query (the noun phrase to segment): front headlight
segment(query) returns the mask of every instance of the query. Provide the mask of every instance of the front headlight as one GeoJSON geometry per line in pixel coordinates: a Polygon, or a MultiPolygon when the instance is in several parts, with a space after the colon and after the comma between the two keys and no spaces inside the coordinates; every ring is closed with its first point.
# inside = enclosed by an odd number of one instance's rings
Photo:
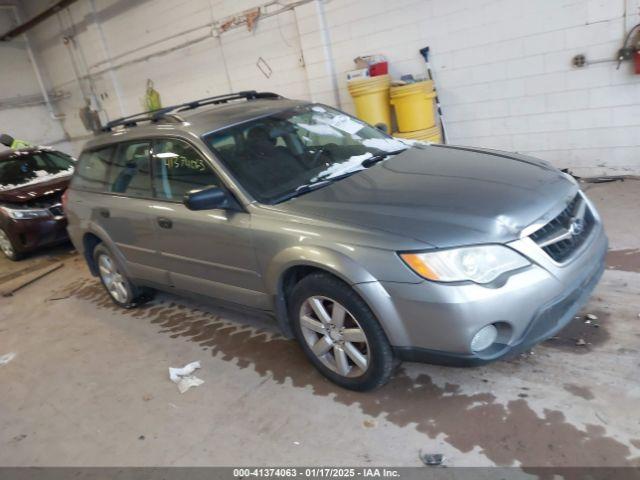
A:
{"type": "Polygon", "coordinates": [[[482,284],[491,282],[504,273],[528,266],[530,262],[512,249],[498,245],[486,245],[482,246],[467,247],[418,253],[401,253],[400,256],[409,267],[416,273],[426,279],[442,282],[448,282],[471,281],[482,284]]]}
{"type": "Polygon", "coordinates": [[[42,218],[47,217],[52,215],[48,210],[44,209],[14,209],[6,207],[0,207],[5,212],[12,218],[17,220],[28,219],[42,218]]]}

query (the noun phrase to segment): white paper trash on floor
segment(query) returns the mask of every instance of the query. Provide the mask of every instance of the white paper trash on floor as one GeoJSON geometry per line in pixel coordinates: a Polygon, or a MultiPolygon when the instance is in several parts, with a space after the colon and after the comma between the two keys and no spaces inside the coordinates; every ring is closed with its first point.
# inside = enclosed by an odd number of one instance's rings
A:
{"type": "Polygon", "coordinates": [[[200,361],[194,361],[181,368],[169,367],[169,375],[171,380],[178,385],[179,393],[183,393],[192,387],[198,386],[204,383],[204,381],[194,375],[192,375],[195,370],[201,368],[200,361]]]}
{"type": "Polygon", "coordinates": [[[15,358],[16,354],[15,352],[11,352],[4,355],[0,356],[0,366],[6,365],[7,364],[15,358]]]}

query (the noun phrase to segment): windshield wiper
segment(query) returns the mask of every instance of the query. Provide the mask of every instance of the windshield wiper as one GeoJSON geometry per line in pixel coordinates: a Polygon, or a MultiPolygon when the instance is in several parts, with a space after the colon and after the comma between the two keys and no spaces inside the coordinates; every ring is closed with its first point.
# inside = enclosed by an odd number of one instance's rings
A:
{"type": "Polygon", "coordinates": [[[407,149],[402,149],[396,151],[380,153],[366,158],[356,165],[352,165],[352,169],[344,171],[336,175],[331,173],[327,173],[318,177],[323,180],[336,181],[344,178],[360,171],[364,168],[368,168],[374,164],[383,160],[390,156],[392,156],[403,152],[407,149]]]}
{"type": "Polygon", "coordinates": [[[381,153],[368,158],[362,161],[361,165],[366,168],[368,168],[376,163],[380,162],[380,161],[384,160],[390,156],[396,155],[407,150],[405,149],[401,149],[394,151],[381,153]]]}
{"type": "Polygon", "coordinates": [[[358,167],[368,168],[374,164],[385,159],[390,156],[404,152],[407,149],[402,149],[394,151],[381,153],[363,160],[359,166],[352,170],[349,170],[340,174],[332,176],[324,177],[315,182],[301,185],[294,190],[286,193],[274,200],[273,203],[277,204],[312,191],[325,186],[336,181],[346,178],[362,170],[358,167]]]}
{"type": "Polygon", "coordinates": [[[288,192],[279,197],[275,199],[273,203],[276,204],[304,194],[327,185],[332,182],[329,180],[323,180],[298,186],[295,190],[288,192]]]}

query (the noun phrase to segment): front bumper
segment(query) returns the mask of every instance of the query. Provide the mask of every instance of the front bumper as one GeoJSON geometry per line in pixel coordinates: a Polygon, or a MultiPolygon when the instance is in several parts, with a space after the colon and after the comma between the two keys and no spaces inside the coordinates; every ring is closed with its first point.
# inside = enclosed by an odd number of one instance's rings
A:
{"type": "Polygon", "coordinates": [[[534,262],[532,266],[511,276],[502,287],[491,288],[474,284],[450,285],[427,282],[412,284],[381,282],[362,283],[355,286],[380,320],[398,357],[405,360],[452,365],[478,365],[518,353],[554,335],[567,325],[588,299],[603,273],[608,239],[599,223],[589,240],[567,265],[557,265],[527,239],[509,245],[522,252],[534,262]],[[481,352],[473,352],[470,347],[473,336],[487,324],[498,324],[500,333],[498,339],[491,347],[481,352]]]}
{"type": "Polygon", "coordinates": [[[69,237],[66,229],[67,223],[67,219],[62,216],[57,217],[52,217],[21,220],[9,220],[5,226],[5,230],[10,237],[17,251],[22,252],[28,252],[44,246],[52,245],[66,241],[69,237]]]}

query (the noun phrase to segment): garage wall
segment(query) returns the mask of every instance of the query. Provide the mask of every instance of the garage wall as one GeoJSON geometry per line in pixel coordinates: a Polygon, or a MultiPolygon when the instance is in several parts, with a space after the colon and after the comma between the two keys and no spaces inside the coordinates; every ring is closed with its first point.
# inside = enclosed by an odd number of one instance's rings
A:
{"type": "MultiPolygon", "coordinates": [[[[95,0],[81,0],[35,29],[31,33],[34,45],[46,60],[49,74],[57,88],[70,92],[70,97],[60,102],[60,108],[70,113],[64,121],[66,129],[76,138],[88,135],[78,117],[78,109],[84,105],[84,98],[94,98],[94,107],[101,106],[105,120],[142,111],[147,80],[151,78],[165,105],[228,92],[248,89],[271,90],[293,98],[309,98],[306,72],[302,64],[295,12],[290,10],[278,15],[260,20],[258,28],[251,33],[244,27],[230,30],[219,38],[212,35],[210,25],[213,21],[262,3],[258,1],[231,2],[200,0],[95,0]],[[264,58],[272,72],[268,79],[255,65],[259,58],[264,58]]],[[[25,3],[31,14],[42,10],[42,1],[25,3]]],[[[76,151],[85,139],[73,145],[76,151]]]]}
{"type": "MultiPolygon", "coordinates": [[[[206,25],[265,1],[185,0],[81,0],[29,33],[35,46],[41,53],[54,86],[71,92],[59,105],[68,114],[64,127],[76,138],[87,134],[76,117],[84,97],[93,95],[109,118],[140,111],[147,78],[152,78],[165,104],[247,88],[276,91],[290,97],[308,98],[354,110],[346,88],[345,72],[352,69],[354,56],[379,52],[390,58],[392,75],[425,72],[417,49],[430,44],[433,54],[433,65],[452,143],[477,145],[531,153],[585,175],[640,172],[640,76],[632,75],[628,62],[617,71],[614,63],[598,63],[579,70],[571,67],[571,58],[580,52],[592,60],[613,58],[622,41],[625,30],[639,21],[640,0],[370,0],[334,0],[307,3],[285,13],[260,20],[254,33],[243,27],[214,36],[206,25]],[[262,57],[273,71],[267,79],[255,64],[262,57]],[[65,46],[60,37],[73,36],[65,46]]],[[[29,0],[23,4],[31,15],[43,9],[43,1],[29,0]]]]}
{"type": "MultiPolygon", "coordinates": [[[[0,63],[1,67],[0,84],[0,133],[7,133],[17,138],[26,139],[35,138],[40,143],[51,143],[63,140],[64,134],[59,123],[51,119],[49,112],[45,105],[33,66],[28,54],[27,45],[23,37],[12,42],[0,42],[0,63]]],[[[0,7],[0,31],[4,32],[16,25],[15,15],[12,9],[0,7]]],[[[6,149],[1,144],[0,149],[6,149]]]]}
{"type": "MultiPolygon", "coordinates": [[[[452,143],[466,144],[531,153],[585,174],[640,172],[640,76],[632,74],[632,66],[627,62],[617,71],[615,63],[601,63],[577,70],[570,65],[574,54],[583,53],[590,59],[612,59],[619,48],[626,28],[640,22],[638,0],[435,0],[431,1],[397,0],[393,2],[380,0],[356,1],[330,1],[326,7],[326,17],[331,30],[332,49],[340,83],[340,97],[344,108],[353,109],[343,74],[353,68],[352,58],[364,52],[383,53],[392,61],[391,72],[398,76],[404,73],[420,74],[425,71],[417,50],[427,45],[431,46],[436,77],[452,143]]],[[[304,34],[305,55],[312,85],[322,77],[323,52],[311,30],[318,26],[310,20],[302,25],[311,31],[304,34]]]]}

